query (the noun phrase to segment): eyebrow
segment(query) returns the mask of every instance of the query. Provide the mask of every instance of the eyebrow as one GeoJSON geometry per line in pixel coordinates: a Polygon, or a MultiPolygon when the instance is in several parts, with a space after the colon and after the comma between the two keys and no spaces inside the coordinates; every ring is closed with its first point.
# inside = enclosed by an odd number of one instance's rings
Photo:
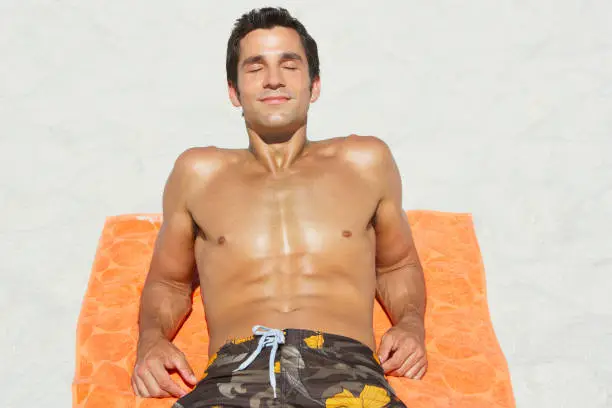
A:
{"type": "MultiPolygon", "coordinates": [[[[296,60],[301,62],[303,61],[302,57],[298,54],[293,52],[282,52],[280,59],[282,61],[292,60],[296,60]]],[[[264,61],[264,57],[261,55],[256,55],[249,57],[244,60],[241,65],[243,67],[250,64],[260,63],[264,61]]]]}

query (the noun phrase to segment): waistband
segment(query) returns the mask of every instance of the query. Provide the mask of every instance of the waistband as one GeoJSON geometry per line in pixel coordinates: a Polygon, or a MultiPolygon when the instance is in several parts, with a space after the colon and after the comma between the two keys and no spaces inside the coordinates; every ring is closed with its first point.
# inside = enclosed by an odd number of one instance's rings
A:
{"type": "MultiPolygon", "coordinates": [[[[280,330],[284,336],[284,344],[301,345],[307,345],[311,348],[322,348],[334,342],[351,343],[365,347],[370,350],[372,349],[360,341],[353,338],[320,330],[293,328],[286,328],[273,330],[280,330]]],[[[230,346],[245,343],[253,350],[256,346],[259,335],[255,335],[255,331],[258,327],[270,329],[264,326],[257,325],[253,327],[254,334],[249,336],[230,338],[221,346],[220,350],[228,348],[230,346]]]]}
{"type": "Polygon", "coordinates": [[[264,348],[271,348],[268,362],[270,383],[273,389],[275,399],[276,397],[276,378],[274,370],[276,353],[282,344],[288,344],[297,345],[299,348],[306,347],[313,349],[320,349],[324,347],[326,339],[333,343],[338,341],[362,346],[369,350],[368,346],[354,339],[345,336],[323,332],[319,330],[299,329],[290,328],[284,329],[269,328],[261,325],[256,325],[252,327],[253,335],[228,341],[220,350],[230,351],[232,345],[246,343],[251,352],[233,372],[245,370],[260,354],[264,348]]]}

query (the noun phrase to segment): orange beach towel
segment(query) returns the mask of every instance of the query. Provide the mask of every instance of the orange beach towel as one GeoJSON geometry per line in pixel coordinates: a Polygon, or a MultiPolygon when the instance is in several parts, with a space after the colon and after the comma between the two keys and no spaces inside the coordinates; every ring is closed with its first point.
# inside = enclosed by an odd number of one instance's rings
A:
{"type": "MultiPolygon", "coordinates": [[[[408,211],[408,215],[419,255],[425,271],[428,301],[426,315],[427,348],[429,364],[428,372],[421,381],[389,377],[390,383],[409,408],[514,408],[515,404],[507,364],[492,327],[486,298],[484,268],[470,215],[427,211],[408,211]]],[[[137,318],[140,295],[161,221],[159,214],[109,216],[104,226],[77,325],[76,369],[72,387],[73,407],[104,408],[171,407],[175,399],[141,399],[133,394],[130,383],[131,370],[134,364],[138,331],[137,318]]],[[[200,293],[198,289],[193,296],[193,311],[173,341],[186,355],[197,376],[201,376],[206,368],[208,339],[200,293]]],[[[376,304],[374,323],[377,345],[390,324],[380,305],[376,304]]],[[[172,375],[180,383],[180,377],[172,375]]]]}

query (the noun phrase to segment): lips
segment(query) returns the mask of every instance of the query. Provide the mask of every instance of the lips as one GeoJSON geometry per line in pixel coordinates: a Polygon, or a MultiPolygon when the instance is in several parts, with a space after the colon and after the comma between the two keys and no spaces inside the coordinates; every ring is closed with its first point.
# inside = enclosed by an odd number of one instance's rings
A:
{"type": "Polygon", "coordinates": [[[290,99],[288,97],[280,96],[270,96],[272,97],[268,97],[261,99],[262,102],[268,104],[281,104],[286,102],[290,99]]]}

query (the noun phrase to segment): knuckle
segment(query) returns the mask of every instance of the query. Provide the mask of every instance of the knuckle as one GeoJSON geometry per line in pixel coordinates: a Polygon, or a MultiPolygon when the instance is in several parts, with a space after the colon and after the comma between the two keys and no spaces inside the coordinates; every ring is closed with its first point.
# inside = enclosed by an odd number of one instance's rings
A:
{"type": "Polygon", "coordinates": [[[173,358],[172,360],[171,356],[165,355],[160,361],[163,365],[168,366],[166,365],[171,365],[173,362],[173,358]]]}
{"type": "Polygon", "coordinates": [[[415,346],[409,343],[404,343],[402,349],[406,352],[411,354],[415,352],[415,346]]]}
{"type": "Polygon", "coordinates": [[[169,361],[179,368],[184,366],[185,362],[184,356],[180,354],[176,354],[178,355],[170,356],[169,361]]]}
{"type": "Polygon", "coordinates": [[[148,370],[154,369],[155,367],[159,365],[160,361],[158,358],[149,358],[143,362],[143,366],[148,370]]]}
{"type": "Polygon", "coordinates": [[[157,397],[161,396],[162,392],[163,392],[157,383],[153,384],[151,384],[149,388],[150,388],[150,392],[153,396],[157,397]]]}

